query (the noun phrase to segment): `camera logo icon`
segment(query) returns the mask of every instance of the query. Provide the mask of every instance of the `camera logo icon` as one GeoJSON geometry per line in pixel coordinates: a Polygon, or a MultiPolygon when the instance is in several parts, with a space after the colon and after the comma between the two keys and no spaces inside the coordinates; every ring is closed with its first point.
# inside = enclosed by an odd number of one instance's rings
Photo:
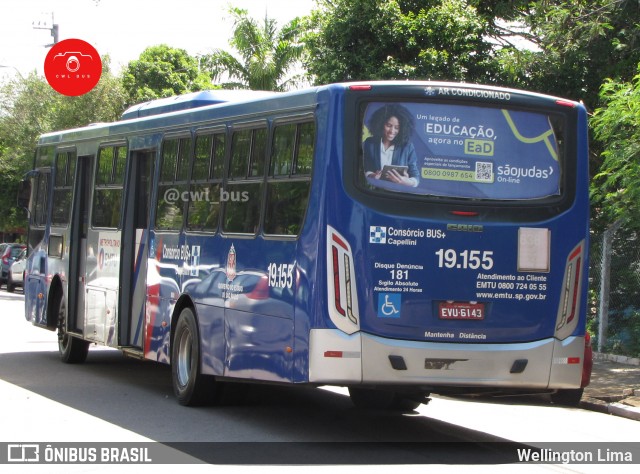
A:
{"type": "Polygon", "coordinates": [[[68,71],[73,73],[78,71],[81,67],[81,59],[82,57],[82,63],[87,64],[87,61],[93,61],[92,55],[79,52],[65,52],[65,53],[57,53],[53,59],[54,62],[59,61],[65,62],[65,66],[68,71]]]}
{"type": "Polygon", "coordinates": [[[68,39],[57,43],[53,46],[47,55],[44,66],[45,76],[52,88],[61,94],[69,96],[80,96],[90,91],[98,84],[102,71],[102,64],[100,56],[94,47],[82,40],[76,39],[68,39]]]}

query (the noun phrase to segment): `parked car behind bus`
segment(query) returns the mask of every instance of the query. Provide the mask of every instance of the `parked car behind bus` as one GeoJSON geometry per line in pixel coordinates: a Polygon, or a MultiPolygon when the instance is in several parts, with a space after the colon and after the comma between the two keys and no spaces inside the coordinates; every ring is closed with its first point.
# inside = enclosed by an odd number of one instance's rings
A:
{"type": "MultiPolygon", "coordinates": [[[[1,270],[1,275],[0,284],[7,283],[8,286],[8,276],[10,267],[22,251],[26,249],[26,245],[17,243],[9,243],[4,246],[0,251],[3,252],[0,254],[1,270]]],[[[10,292],[9,287],[7,288],[10,292]]]]}
{"type": "Polygon", "coordinates": [[[16,287],[24,287],[24,274],[26,263],[26,249],[25,247],[15,259],[11,265],[8,272],[7,279],[7,291],[14,292],[16,287]]]}

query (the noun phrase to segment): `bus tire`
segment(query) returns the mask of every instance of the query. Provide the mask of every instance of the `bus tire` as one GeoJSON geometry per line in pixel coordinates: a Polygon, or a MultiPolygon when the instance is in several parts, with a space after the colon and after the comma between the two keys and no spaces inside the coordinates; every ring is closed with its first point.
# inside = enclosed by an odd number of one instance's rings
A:
{"type": "Polygon", "coordinates": [[[54,295],[53,304],[53,308],[56,308],[58,332],[58,346],[60,358],[64,363],[73,364],[85,363],[87,357],[90,343],[89,342],[70,335],[66,330],[66,319],[67,315],[65,302],[61,291],[56,291],[54,295]]]}
{"type": "Polygon", "coordinates": [[[584,388],[578,389],[561,389],[551,394],[551,401],[556,404],[567,406],[571,406],[575,407],[579,406],[583,394],[584,388]]]}
{"type": "Polygon", "coordinates": [[[201,352],[197,322],[193,311],[187,307],[182,310],[176,324],[171,351],[172,383],[175,395],[180,404],[186,406],[198,406],[213,403],[215,399],[215,393],[216,383],[213,377],[201,373],[201,352]]]}

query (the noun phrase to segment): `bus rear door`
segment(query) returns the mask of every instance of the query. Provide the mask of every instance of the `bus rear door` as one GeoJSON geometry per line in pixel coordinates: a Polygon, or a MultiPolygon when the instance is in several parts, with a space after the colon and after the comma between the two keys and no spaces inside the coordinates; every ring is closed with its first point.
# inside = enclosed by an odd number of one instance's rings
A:
{"type": "Polygon", "coordinates": [[[156,154],[155,150],[134,151],[129,162],[129,185],[126,192],[121,239],[123,243],[121,250],[122,265],[120,269],[121,297],[119,316],[119,333],[120,345],[130,347],[139,350],[143,350],[143,328],[145,312],[147,269],[149,215],[151,184],[156,154]]]}

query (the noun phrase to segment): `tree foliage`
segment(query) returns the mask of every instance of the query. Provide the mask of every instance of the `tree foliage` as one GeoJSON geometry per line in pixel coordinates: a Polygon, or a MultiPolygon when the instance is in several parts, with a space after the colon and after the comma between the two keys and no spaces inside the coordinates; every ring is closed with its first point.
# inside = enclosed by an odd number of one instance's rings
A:
{"type": "Polygon", "coordinates": [[[599,88],[606,78],[615,78],[629,82],[635,74],[636,66],[640,61],[640,5],[637,1],[625,0],[538,0],[533,2],[511,1],[477,2],[485,5],[485,15],[495,15],[491,21],[491,34],[502,46],[498,52],[500,75],[499,79],[502,83],[584,101],[591,109],[599,105],[599,88]],[[526,39],[535,48],[524,50],[511,41],[517,37],[526,39]],[[513,3],[510,9],[505,3],[513,3]]]}
{"type": "Polygon", "coordinates": [[[629,224],[640,229],[640,69],[632,82],[606,81],[601,90],[602,107],[597,109],[591,121],[595,137],[603,144],[602,163],[593,180],[591,195],[596,217],[608,223],[623,217],[629,224]]]}
{"type": "Polygon", "coordinates": [[[543,92],[583,101],[592,109],[598,106],[600,86],[607,77],[629,81],[635,74],[635,68],[640,60],[640,3],[633,0],[436,0],[318,0],[318,7],[305,22],[307,50],[304,65],[316,84],[349,80],[398,79],[432,79],[477,82],[511,86],[543,92]]]}
{"type": "Polygon", "coordinates": [[[465,0],[425,0],[421,1],[393,0],[382,2],[375,0],[318,0],[319,8],[307,19],[305,40],[307,51],[304,63],[308,72],[316,83],[326,83],[353,80],[396,79],[425,79],[486,81],[491,72],[489,61],[491,53],[491,44],[483,37],[488,25],[465,0]]]}
{"type": "Polygon", "coordinates": [[[237,8],[230,8],[229,12],[234,19],[233,33],[229,43],[237,54],[217,48],[211,55],[205,57],[205,61],[215,80],[229,79],[221,85],[225,88],[276,91],[282,91],[290,89],[298,83],[300,79],[294,72],[303,51],[303,45],[299,42],[300,30],[299,20],[294,19],[279,30],[276,21],[267,17],[260,23],[248,16],[248,11],[237,8]]]}
{"type": "Polygon", "coordinates": [[[201,72],[197,58],[190,56],[184,49],[174,48],[163,44],[146,48],[137,60],[130,61],[122,74],[122,82],[127,94],[129,105],[148,101],[212,88],[209,75],[201,72]]]}
{"type": "Polygon", "coordinates": [[[18,77],[0,86],[0,188],[4,190],[0,195],[0,208],[6,210],[0,214],[0,230],[6,231],[23,225],[24,217],[19,209],[15,209],[18,184],[24,173],[33,165],[33,154],[39,135],[56,130],[70,129],[96,122],[107,122],[117,120],[125,106],[125,94],[119,78],[110,73],[109,58],[104,57],[101,79],[93,90],[85,95],[74,97],[63,96],[52,89],[43,77],[34,72],[25,77],[18,77]]]}

